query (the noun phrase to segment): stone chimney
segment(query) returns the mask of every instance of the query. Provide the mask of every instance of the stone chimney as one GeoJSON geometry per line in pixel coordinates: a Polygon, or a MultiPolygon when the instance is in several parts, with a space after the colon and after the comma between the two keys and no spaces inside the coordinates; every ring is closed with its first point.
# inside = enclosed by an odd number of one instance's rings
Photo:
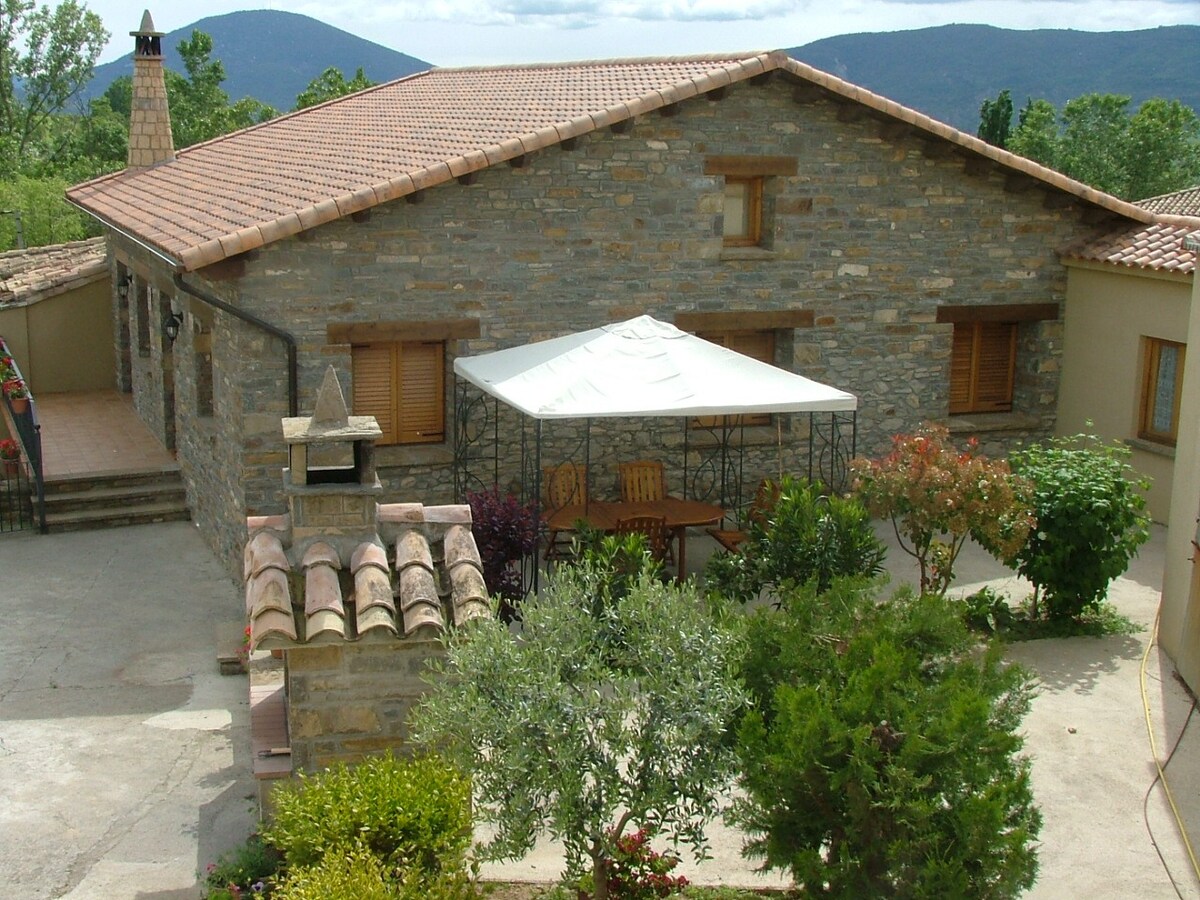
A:
{"type": "Polygon", "coordinates": [[[145,10],[139,31],[129,33],[135,38],[134,66],[127,168],[134,170],[145,169],[175,158],[165,83],[161,42],[162,32],[155,31],[150,12],[145,10]]]}

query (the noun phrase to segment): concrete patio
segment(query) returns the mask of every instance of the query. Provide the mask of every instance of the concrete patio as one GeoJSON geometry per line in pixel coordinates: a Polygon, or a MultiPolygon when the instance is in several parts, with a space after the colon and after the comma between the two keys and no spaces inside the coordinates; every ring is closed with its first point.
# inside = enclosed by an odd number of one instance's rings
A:
{"type": "MultiPolygon", "coordinates": [[[[177,900],[199,896],[198,871],[253,830],[246,679],[217,675],[213,623],[238,618],[243,602],[190,523],[173,523],[48,536],[20,534],[0,537],[1,609],[8,624],[0,641],[0,880],[7,900],[66,897],[177,900]]],[[[1156,778],[1145,725],[1140,673],[1150,631],[1129,636],[1043,641],[1013,646],[1010,655],[1036,672],[1041,691],[1026,722],[1036,795],[1044,815],[1039,881],[1030,898],[1113,897],[1164,898],[1183,897],[1200,897],[1200,888],[1156,778]]],[[[1184,735],[1168,769],[1168,779],[1191,834],[1200,836],[1200,726],[1189,724],[1192,702],[1156,649],[1150,648],[1145,682],[1160,758],[1184,735]]],[[[1121,611],[1150,626],[1157,606],[1163,532],[1156,528],[1153,541],[1110,593],[1121,611]]],[[[697,882],[759,885],[779,882],[759,877],[741,856],[738,835],[717,826],[713,860],[684,871],[697,882]]],[[[960,564],[960,589],[990,583],[1020,597],[1025,588],[988,557],[972,549],[960,564]]],[[[549,882],[561,868],[561,857],[547,844],[525,860],[484,870],[492,877],[549,882]]],[[[888,564],[896,579],[913,576],[907,559],[893,549],[888,564]]],[[[711,547],[698,535],[691,556],[697,567],[711,547]]]]}

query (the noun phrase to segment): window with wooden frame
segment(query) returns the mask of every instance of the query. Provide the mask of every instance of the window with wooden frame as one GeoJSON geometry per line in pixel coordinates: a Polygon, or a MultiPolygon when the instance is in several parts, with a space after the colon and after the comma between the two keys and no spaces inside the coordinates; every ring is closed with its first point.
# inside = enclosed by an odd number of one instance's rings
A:
{"type": "Polygon", "coordinates": [[[1013,322],[961,322],[954,325],[949,394],[949,414],[1011,411],[1013,406],[1013,392],[1017,339],[1017,324],[1013,322]]]}
{"type": "Polygon", "coordinates": [[[763,177],[729,177],[725,179],[723,213],[723,242],[725,246],[758,246],[762,240],[763,228],[762,215],[763,177]]]}
{"type": "Polygon", "coordinates": [[[441,443],[445,438],[445,420],[444,341],[396,341],[352,346],[353,413],[375,416],[382,432],[379,444],[408,444],[441,443]]]}
{"type": "Polygon", "coordinates": [[[1013,411],[1018,333],[1021,324],[1059,319],[1059,303],[1022,303],[1017,304],[967,305],[942,306],[937,309],[936,322],[953,324],[948,410],[950,414],[1009,412],[1013,411]]]}
{"type": "MultiPolygon", "coordinates": [[[[753,331],[699,332],[697,336],[716,344],[762,362],[774,365],[776,360],[775,332],[771,330],[753,331]]],[[[736,416],[710,416],[698,417],[693,420],[693,427],[711,428],[729,425],[762,426],[771,424],[771,415],[767,413],[736,416]]]]}
{"type": "Polygon", "coordinates": [[[772,237],[765,188],[768,178],[796,176],[798,169],[797,157],[775,156],[729,155],[725,156],[707,156],[704,160],[704,174],[721,176],[724,180],[722,240],[725,247],[771,247],[772,237]]]}
{"type": "Polygon", "coordinates": [[[1183,371],[1185,362],[1186,344],[1155,338],[1143,337],[1144,360],[1141,399],[1139,413],[1138,437],[1147,440],[1172,446],[1176,445],[1183,371]]]}

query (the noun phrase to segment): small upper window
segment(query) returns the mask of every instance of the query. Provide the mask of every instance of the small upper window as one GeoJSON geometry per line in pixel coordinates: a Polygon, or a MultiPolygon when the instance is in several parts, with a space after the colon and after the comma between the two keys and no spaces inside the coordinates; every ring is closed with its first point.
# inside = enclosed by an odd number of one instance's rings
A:
{"type": "Polygon", "coordinates": [[[723,213],[724,217],[723,238],[725,246],[756,246],[762,241],[762,217],[763,177],[744,178],[727,176],[725,183],[723,213]]]}
{"type": "Polygon", "coordinates": [[[1176,444],[1186,344],[1154,338],[1145,338],[1145,361],[1139,419],[1138,436],[1143,439],[1170,445],[1176,444]]]}

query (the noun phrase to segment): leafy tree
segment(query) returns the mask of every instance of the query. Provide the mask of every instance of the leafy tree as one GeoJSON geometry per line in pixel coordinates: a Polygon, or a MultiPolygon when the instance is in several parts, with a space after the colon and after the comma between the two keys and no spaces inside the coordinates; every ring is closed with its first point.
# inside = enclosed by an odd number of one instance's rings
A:
{"type": "Polygon", "coordinates": [[[1034,100],[1030,98],[1019,114],[1017,127],[1010,136],[1006,148],[1015,153],[1033,160],[1049,167],[1054,167],[1058,141],[1057,113],[1053,105],[1043,99],[1034,100]]]}
{"type": "Polygon", "coordinates": [[[690,585],[663,584],[647,566],[622,594],[608,591],[613,572],[585,559],[577,566],[558,566],[539,594],[523,601],[521,636],[515,637],[499,619],[482,619],[448,638],[446,668],[430,677],[431,689],[413,722],[417,740],[434,745],[473,777],[477,815],[495,825],[494,837],[482,850],[490,858],[515,858],[528,852],[541,831],[562,840],[572,875],[590,869],[597,899],[609,897],[609,862],[619,850],[615,843],[632,823],[677,839],[703,853],[705,824],[717,811],[718,799],[733,774],[734,754],[723,738],[730,719],[741,706],[744,694],[732,670],[738,651],[735,637],[717,622],[690,585]]]}
{"type": "Polygon", "coordinates": [[[967,538],[971,537],[1000,558],[1009,558],[1024,544],[1033,520],[1030,511],[1027,483],[1011,476],[1007,462],[988,459],[978,453],[978,443],[973,437],[961,452],[948,444],[949,434],[945,427],[926,423],[912,434],[893,437],[894,450],[880,461],[857,459],[852,462],[858,495],[872,514],[891,519],[901,548],[919,562],[921,591],[944,595],[953,580],[953,566],[967,538]]]}
{"type": "Polygon", "coordinates": [[[1002,149],[1007,146],[1012,124],[1013,108],[1010,91],[1006,89],[1001,91],[995,100],[985,99],[980,110],[980,123],[978,134],[980,138],[1002,149]]]}
{"type": "Polygon", "coordinates": [[[99,233],[97,224],[91,218],[65,202],[63,193],[73,183],[68,179],[52,177],[36,178],[19,175],[0,182],[0,235],[0,249],[17,249],[17,215],[19,215],[24,246],[34,247],[83,239],[99,233]]]}
{"type": "Polygon", "coordinates": [[[1046,100],[1030,101],[1022,111],[1017,128],[1009,139],[1008,149],[1041,163],[1080,181],[1124,199],[1138,199],[1188,187],[1200,180],[1200,120],[1194,111],[1176,100],[1149,99],[1131,114],[1129,96],[1090,93],[1066,102],[1060,117],[1046,100]]]}
{"type": "Polygon", "coordinates": [[[953,607],[930,595],[914,596],[907,589],[882,602],[868,583],[841,580],[824,594],[801,588],[779,611],[761,610],[749,623],[745,671],[753,702],[737,733],[744,797],[736,800],[730,819],[750,835],[747,852],[770,868],[788,870],[805,896],[837,898],[1017,897],[1034,883],[1037,865],[1035,842],[1042,822],[1031,793],[1029,760],[1019,755],[1023,740],[1018,729],[1032,697],[1029,677],[1018,667],[1004,665],[998,645],[979,652],[953,607]]]}
{"type": "Polygon", "coordinates": [[[295,110],[306,108],[374,86],[376,84],[366,77],[363,68],[359,67],[351,80],[347,81],[343,73],[337,67],[328,67],[297,96],[295,110]]]}
{"type": "Polygon", "coordinates": [[[1129,464],[1130,450],[1121,446],[1101,443],[1097,438],[1081,435],[1014,452],[1011,456],[1014,471],[1031,482],[1038,525],[1026,542],[1007,561],[1035,586],[1033,610],[1036,615],[1039,594],[1044,595],[1050,618],[1075,618],[1101,602],[1110,582],[1125,571],[1129,562],[1150,536],[1143,492],[1149,482],[1136,476],[1129,464]]]}
{"type": "Polygon", "coordinates": [[[231,105],[228,96],[221,87],[226,77],[223,62],[209,58],[214,48],[211,36],[199,30],[193,30],[191,38],[180,42],[177,47],[185,67],[186,77],[167,69],[165,75],[173,137],[177,148],[187,147],[267,120],[277,114],[274,109],[250,97],[243,98],[231,105]]]}
{"type": "Polygon", "coordinates": [[[64,110],[91,78],[95,63],[109,36],[99,16],[87,10],[75,0],[63,0],[55,7],[37,6],[33,0],[0,0],[0,132],[0,174],[11,174],[28,155],[50,119],[64,110]]]}

